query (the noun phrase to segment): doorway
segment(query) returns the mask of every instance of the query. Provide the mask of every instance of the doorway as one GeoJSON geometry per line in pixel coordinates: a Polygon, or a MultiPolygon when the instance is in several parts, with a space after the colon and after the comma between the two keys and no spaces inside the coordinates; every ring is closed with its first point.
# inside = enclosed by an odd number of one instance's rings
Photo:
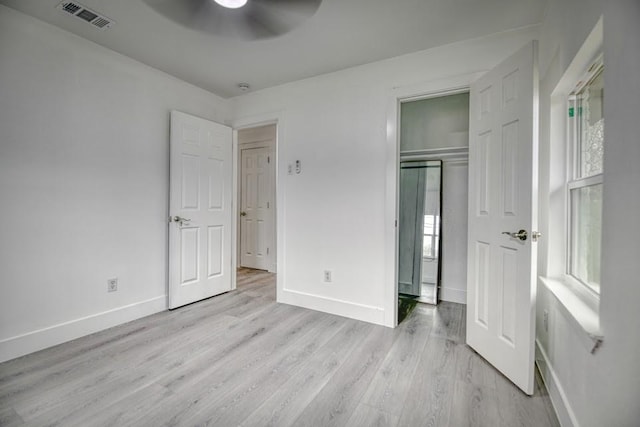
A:
{"type": "MultiPolygon", "coordinates": [[[[393,285],[385,290],[385,323],[396,327],[398,308],[398,236],[397,227],[400,159],[402,155],[417,154],[422,150],[408,150],[402,143],[406,133],[399,127],[407,114],[399,114],[402,108],[418,98],[417,94],[439,93],[431,99],[455,93],[470,92],[469,107],[464,112],[468,122],[464,152],[467,158],[467,232],[465,256],[467,262],[462,303],[467,303],[465,318],[465,342],[529,395],[534,391],[536,260],[536,241],[528,238],[537,229],[538,165],[538,97],[537,41],[532,41],[487,72],[459,76],[393,91],[387,115],[387,186],[385,235],[387,239],[386,276],[393,285]],[[444,88],[462,88],[448,91],[444,88]]],[[[447,261],[446,250],[448,205],[444,196],[442,210],[443,232],[442,283],[444,282],[447,261]]],[[[443,154],[443,149],[431,148],[424,150],[429,154],[443,154]]],[[[453,143],[444,147],[452,153],[456,151],[453,143]]],[[[455,132],[451,134],[451,142],[459,138],[455,132]]],[[[444,301],[444,288],[441,283],[440,295],[444,301]]],[[[444,184],[448,182],[445,161],[444,184]]]]}
{"type": "Polygon", "coordinates": [[[467,229],[469,92],[462,91],[408,100],[400,103],[400,139],[398,171],[398,228],[397,261],[398,323],[419,303],[438,305],[441,300],[459,303],[466,303],[466,249],[467,229]]]}
{"type": "Polygon", "coordinates": [[[277,255],[276,240],[276,161],[275,156],[276,150],[277,128],[276,123],[262,126],[240,129],[237,134],[238,152],[237,219],[237,250],[238,267],[275,272],[277,255]]]}

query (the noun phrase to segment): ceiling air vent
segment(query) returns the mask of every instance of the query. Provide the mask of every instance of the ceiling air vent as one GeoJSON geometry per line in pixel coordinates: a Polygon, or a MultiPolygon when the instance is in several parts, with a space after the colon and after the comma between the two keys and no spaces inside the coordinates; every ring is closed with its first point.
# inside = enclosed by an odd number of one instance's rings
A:
{"type": "Polygon", "coordinates": [[[109,28],[113,25],[114,21],[84,6],[77,2],[63,1],[57,5],[57,9],[61,10],[80,19],[100,29],[104,30],[109,28]]]}

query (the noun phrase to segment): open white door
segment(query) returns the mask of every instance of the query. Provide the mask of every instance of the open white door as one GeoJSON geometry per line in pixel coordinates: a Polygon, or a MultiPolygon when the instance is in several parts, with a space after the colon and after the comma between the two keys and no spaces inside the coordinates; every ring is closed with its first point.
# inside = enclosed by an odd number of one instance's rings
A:
{"type": "Polygon", "coordinates": [[[532,42],[472,84],[470,95],[468,266],[467,321],[467,343],[525,392],[532,395],[534,386],[535,289],[536,246],[533,232],[537,227],[537,42],[532,42]]]}
{"type": "Polygon", "coordinates": [[[169,308],[171,309],[231,290],[232,284],[232,249],[231,245],[232,215],[231,197],[232,191],[232,131],[229,127],[172,110],[171,117],[170,162],[169,284],[169,308]]]}

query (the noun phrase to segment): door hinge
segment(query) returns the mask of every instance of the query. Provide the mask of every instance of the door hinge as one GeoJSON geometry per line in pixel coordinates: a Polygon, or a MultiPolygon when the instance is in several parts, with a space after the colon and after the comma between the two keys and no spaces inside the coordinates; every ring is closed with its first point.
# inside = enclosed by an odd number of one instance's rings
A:
{"type": "Polygon", "coordinates": [[[270,162],[270,156],[267,157],[268,163],[269,165],[270,162]]]}
{"type": "Polygon", "coordinates": [[[269,248],[267,248],[266,253],[268,256],[269,254],[269,248]]]}
{"type": "Polygon", "coordinates": [[[270,202],[267,202],[267,209],[271,208],[270,207],[270,202]]]}

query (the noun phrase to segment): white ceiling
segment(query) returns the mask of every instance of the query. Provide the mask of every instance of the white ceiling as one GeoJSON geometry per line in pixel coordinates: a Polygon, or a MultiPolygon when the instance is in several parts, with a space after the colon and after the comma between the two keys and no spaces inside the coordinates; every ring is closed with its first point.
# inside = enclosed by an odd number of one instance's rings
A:
{"type": "Polygon", "coordinates": [[[256,90],[462,40],[540,23],[548,0],[324,0],[315,15],[291,32],[272,39],[253,41],[233,40],[186,29],[158,14],[141,0],[79,0],[82,4],[114,20],[116,24],[110,29],[102,31],[57,9],[58,0],[0,0],[4,4],[71,32],[226,98],[241,94],[236,84],[247,81],[256,90]]]}

